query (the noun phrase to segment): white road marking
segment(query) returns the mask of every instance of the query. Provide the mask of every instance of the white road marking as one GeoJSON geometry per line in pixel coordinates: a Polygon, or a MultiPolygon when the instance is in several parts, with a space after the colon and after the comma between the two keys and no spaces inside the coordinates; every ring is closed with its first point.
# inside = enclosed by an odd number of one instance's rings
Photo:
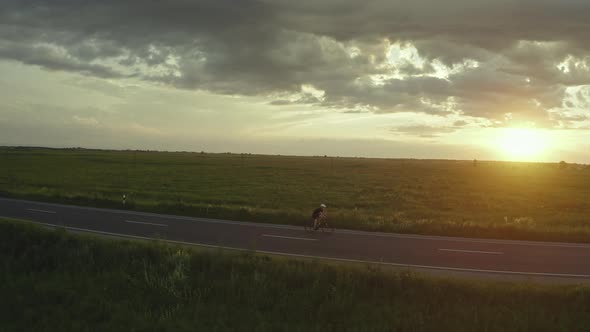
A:
{"type": "Polygon", "coordinates": [[[46,210],[42,210],[29,208],[27,210],[36,212],[49,213],[54,214],[58,212],[46,210]]]}
{"type": "Polygon", "coordinates": [[[53,224],[30,221],[31,223],[54,227],[59,227],[73,230],[100,234],[114,236],[154,241],[154,240],[171,243],[184,245],[199,246],[224,249],[255,252],[265,254],[269,254],[294,257],[323,259],[359,263],[367,263],[401,267],[452,271],[467,272],[501,274],[516,275],[524,275],[548,277],[583,278],[590,278],[590,274],[565,274],[555,273],[533,272],[493,270],[446,267],[442,266],[435,266],[395,263],[379,261],[364,260],[319,256],[296,254],[240,248],[207,244],[194,242],[190,242],[151,238],[147,237],[93,230],[53,224]]]}
{"type": "Polygon", "coordinates": [[[280,238],[297,240],[314,241],[318,240],[317,239],[307,238],[293,237],[287,236],[283,236],[266,234],[262,234],[261,236],[266,237],[280,238]]]}
{"type": "Polygon", "coordinates": [[[437,249],[440,251],[458,252],[471,253],[490,254],[494,254],[499,255],[504,253],[501,252],[483,251],[464,250],[454,249],[437,249]]]}
{"type": "Polygon", "coordinates": [[[139,224],[143,224],[157,226],[164,227],[168,227],[168,225],[166,224],[151,223],[147,222],[142,222],[129,220],[125,220],[125,222],[130,223],[139,224]]]}

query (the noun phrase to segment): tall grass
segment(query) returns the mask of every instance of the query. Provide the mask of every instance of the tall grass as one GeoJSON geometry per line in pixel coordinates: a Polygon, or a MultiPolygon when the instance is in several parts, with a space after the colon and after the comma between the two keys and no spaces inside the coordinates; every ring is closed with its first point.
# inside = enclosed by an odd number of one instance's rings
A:
{"type": "Polygon", "coordinates": [[[590,242],[590,225],[587,218],[590,212],[590,168],[574,164],[562,170],[557,164],[534,163],[479,162],[475,168],[469,161],[362,159],[352,158],[267,156],[253,155],[118,151],[65,150],[0,148],[0,195],[67,203],[239,220],[278,223],[301,224],[320,202],[328,204],[331,220],[337,227],[411,233],[540,240],[554,240],[590,242]],[[124,206],[122,202],[123,194],[128,196],[124,206]]]}
{"type": "Polygon", "coordinates": [[[62,230],[55,231],[13,221],[0,220],[0,331],[7,331],[573,331],[587,331],[590,326],[590,287],[581,285],[555,286],[525,283],[470,281],[434,278],[407,272],[393,272],[371,265],[360,267],[327,265],[315,262],[221,251],[203,251],[156,243],[134,242],[68,234],[62,230]]]}

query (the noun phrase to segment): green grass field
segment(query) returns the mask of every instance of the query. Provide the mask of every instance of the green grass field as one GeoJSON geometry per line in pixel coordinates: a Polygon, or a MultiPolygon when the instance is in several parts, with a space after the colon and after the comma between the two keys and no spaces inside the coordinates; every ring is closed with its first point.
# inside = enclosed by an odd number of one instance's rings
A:
{"type": "Polygon", "coordinates": [[[403,160],[318,157],[265,156],[257,155],[39,149],[35,148],[0,148],[0,195],[12,197],[104,207],[123,208],[166,213],[250,221],[292,224],[302,224],[319,203],[327,203],[331,221],[339,228],[387,231],[391,232],[519,239],[590,242],[590,167],[572,164],[563,169],[557,164],[537,163],[478,162],[476,168],[471,161],[403,160]],[[123,193],[129,197],[125,208],[121,203],[123,193]]]}
{"type": "Polygon", "coordinates": [[[590,287],[581,285],[552,285],[524,283],[455,280],[429,277],[408,272],[393,272],[375,265],[358,266],[338,265],[217,250],[209,251],[156,243],[102,238],[86,235],[71,235],[62,229],[51,230],[23,222],[0,219],[0,331],[334,331],[569,331],[590,331],[590,287]]]}

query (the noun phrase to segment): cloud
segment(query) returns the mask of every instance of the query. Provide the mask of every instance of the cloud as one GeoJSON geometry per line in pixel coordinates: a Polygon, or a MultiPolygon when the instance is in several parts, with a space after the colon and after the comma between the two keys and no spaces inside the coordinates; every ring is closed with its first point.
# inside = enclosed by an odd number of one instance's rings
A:
{"type": "Polygon", "coordinates": [[[145,126],[134,122],[129,125],[128,128],[133,131],[140,134],[154,136],[158,136],[163,134],[162,131],[156,128],[148,127],[145,126]]]}
{"type": "Polygon", "coordinates": [[[98,127],[101,125],[100,122],[93,117],[86,117],[75,115],[71,118],[75,121],[74,122],[85,126],[94,127],[98,127]]]}
{"type": "Polygon", "coordinates": [[[449,127],[440,127],[424,125],[406,125],[392,128],[391,129],[392,132],[411,136],[416,136],[424,138],[433,138],[438,137],[442,134],[454,132],[457,128],[449,127]]]}
{"type": "Polygon", "coordinates": [[[240,0],[103,1],[45,0],[27,1],[3,0],[0,16],[0,57],[53,70],[70,71],[103,78],[122,79],[133,77],[182,89],[204,90],[219,94],[260,96],[267,97],[272,105],[310,104],[341,111],[406,112],[477,117],[506,124],[506,113],[512,113],[512,121],[531,122],[544,127],[557,127],[565,117],[570,123],[585,118],[564,105],[570,86],[590,86],[590,45],[587,41],[587,33],[590,29],[590,3],[585,0],[550,1],[546,0],[495,1],[471,0],[430,1],[418,0],[407,2],[379,0],[364,2],[349,0],[340,1],[240,0]]]}
{"type": "Polygon", "coordinates": [[[0,58],[4,58],[16,60],[26,64],[38,65],[47,69],[69,71],[77,72],[103,78],[114,78],[126,76],[119,73],[105,65],[88,63],[75,58],[66,53],[62,52],[59,48],[54,45],[48,44],[38,44],[26,45],[14,42],[4,42],[0,44],[0,58]]]}

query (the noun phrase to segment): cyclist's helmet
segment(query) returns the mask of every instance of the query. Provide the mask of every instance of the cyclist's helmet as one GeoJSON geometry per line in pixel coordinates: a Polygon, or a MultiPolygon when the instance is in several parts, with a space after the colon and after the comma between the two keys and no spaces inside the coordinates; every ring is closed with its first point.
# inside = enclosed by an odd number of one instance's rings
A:
{"type": "Polygon", "coordinates": [[[326,205],[322,203],[320,206],[320,207],[324,208],[328,207],[326,205]]]}

